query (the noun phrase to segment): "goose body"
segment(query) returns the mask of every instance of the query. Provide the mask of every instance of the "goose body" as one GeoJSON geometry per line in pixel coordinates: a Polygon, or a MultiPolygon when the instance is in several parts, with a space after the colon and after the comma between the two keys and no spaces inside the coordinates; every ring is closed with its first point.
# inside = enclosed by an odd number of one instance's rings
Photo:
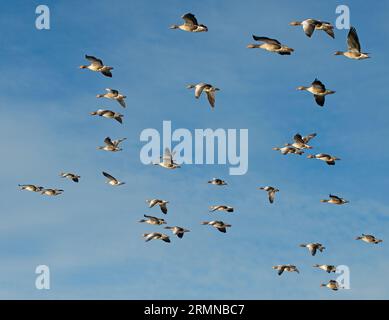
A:
{"type": "Polygon", "coordinates": [[[62,194],[64,190],[60,189],[56,189],[46,188],[41,191],[42,196],[43,195],[52,196],[56,196],[62,194]]]}
{"type": "Polygon", "coordinates": [[[229,224],[227,224],[222,221],[205,221],[200,224],[205,225],[209,225],[215,228],[221,232],[224,233],[226,233],[226,228],[231,227],[231,225],[229,224]]]}
{"type": "Polygon", "coordinates": [[[109,110],[99,109],[98,110],[90,113],[92,115],[96,115],[107,118],[111,119],[115,119],[117,121],[121,124],[122,124],[122,120],[123,116],[122,114],[109,110]]]}
{"type": "Polygon", "coordinates": [[[337,281],[333,280],[331,280],[326,284],[321,284],[321,287],[326,287],[330,289],[335,291],[339,290],[340,287],[337,281]]]}
{"type": "Polygon", "coordinates": [[[65,173],[61,172],[60,175],[61,177],[69,179],[73,181],[74,182],[78,183],[80,178],[80,176],[76,174],[72,173],[65,173]]]}
{"type": "Polygon", "coordinates": [[[103,61],[93,56],[85,55],[85,58],[92,63],[89,64],[91,65],[83,65],[79,67],[82,69],[88,69],[92,71],[99,72],[105,76],[108,77],[112,77],[111,69],[112,71],[113,67],[108,66],[104,65],[103,61]]]}
{"type": "Polygon", "coordinates": [[[329,165],[335,165],[335,161],[341,160],[340,158],[327,154],[319,153],[321,154],[312,155],[308,155],[307,158],[312,159],[317,159],[325,162],[329,165]]]}
{"type": "Polygon", "coordinates": [[[227,185],[227,184],[224,180],[217,178],[213,178],[212,180],[208,181],[208,184],[219,185],[217,186],[227,185]]]}
{"type": "Polygon", "coordinates": [[[166,214],[167,214],[168,210],[167,207],[167,203],[168,205],[169,201],[158,199],[154,199],[150,200],[146,200],[146,201],[149,205],[149,208],[151,208],[155,206],[156,205],[158,205],[163,213],[166,214]]]}
{"type": "Polygon", "coordinates": [[[230,212],[234,212],[234,208],[226,205],[213,205],[215,206],[210,206],[210,212],[219,211],[230,212]]]}
{"type": "Polygon", "coordinates": [[[275,196],[276,192],[279,192],[279,189],[276,188],[271,186],[267,186],[263,187],[259,187],[258,189],[266,191],[268,194],[268,198],[270,203],[274,203],[275,196]]]}
{"type": "Polygon", "coordinates": [[[383,242],[383,240],[379,239],[378,240],[375,236],[367,234],[362,234],[362,235],[357,237],[356,240],[361,240],[367,243],[372,243],[377,244],[381,242],[383,242]]]}
{"type": "Polygon", "coordinates": [[[288,144],[283,147],[277,147],[271,148],[276,151],[280,151],[281,154],[285,155],[290,154],[294,154],[301,155],[305,152],[300,149],[296,148],[295,146],[291,145],[288,144]]]}
{"type": "Polygon", "coordinates": [[[95,97],[100,98],[106,98],[116,100],[124,109],[126,106],[125,100],[126,96],[119,93],[119,91],[114,89],[108,88],[106,88],[107,93],[103,94],[99,94],[95,97]]]}
{"type": "Polygon", "coordinates": [[[25,184],[23,185],[19,184],[20,190],[24,190],[32,192],[40,192],[44,189],[43,187],[30,184],[25,184]]]}
{"type": "Polygon", "coordinates": [[[157,232],[153,232],[151,233],[147,233],[143,234],[143,238],[144,237],[146,242],[150,241],[151,240],[161,240],[165,242],[170,243],[171,242],[169,236],[165,234],[157,232]]]}
{"type": "Polygon", "coordinates": [[[182,238],[183,238],[183,237],[186,232],[190,232],[190,230],[177,226],[172,227],[168,226],[166,226],[165,229],[167,229],[171,230],[174,235],[177,235],[177,237],[182,238]]]}
{"type": "Polygon", "coordinates": [[[312,256],[316,256],[315,255],[318,249],[322,253],[325,248],[322,244],[318,243],[309,243],[307,244],[301,244],[300,247],[306,247],[308,249],[312,256]]]}
{"type": "Polygon", "coordinates": [[[178,25],[173,25],[169,28],[172,29],[178,29],[189,32],[196,32],[194,33],[203,32],[207,32],[208,28],[204,25],[203,24],[199,24],[195,16],[191,13],[187,13],[181,17],[184,21],[184,24],[178,25]]]}
{"type": "Polygon", "coordinates": [[[312,267],[318,268],[328,273],[332,273],[331,272],[335,273],[336,271],[336,266],[332,265],[320,264],[322,265],[318,264],[316,264],[312,267]]]}
{"type": "Polygon", "coordinates": [[[307,20],[299,21],[294,21],[289,24],[292,26],[302,26],[305,34],[309,37],[311,37],[314,31],[317,30],[322,30],[326,32],[331,38],[335,38],[334,31],[334,27],[331,23],[318,20],[314,19],[305,19],[307,20]]]}
{"type": "Polygon", "coordinates": [[[266,37],[261,37],[253,35],[253,39],[256,41],[263,42],[259,44],[250,44],[246,47],[251,49],[256,48],[264,49],[264,50],[280,54],[281,55],[289,55],[295,50],[291,48],[282,44],[277,40],[266,37]]]}
{"type": "Polygon", "coordinates": [[[118,186],[126,184],[124,183],[126,182],[122,182],[117,179],[108,173],[104,172],[101,173],[108,179],[106,182],[106,183],[111,185],[112,186],[118,186]]]}
{"type": "Polygon", "coordinates": [[[370,58],[369,54],[367,53],[362,53],[361,51],[361,47],[359,39],[355,28],[351,27],[347,37],[347,41],[348,51],[343,52],[339,51],[335,52],[335,55],[342,55],[350,59],[359,60],[370,58]]]}
{"type": "Polygon", "coordinates": [[[334,92],[336,91],[326,89],[325,85],[320,81],[316,78],[309,87],[301,86],[298,87],[297,90],[310,92],[314,97],[316,102],[319,106],[323,107],[325,103],[325,96],[328,95],[336,93],[334,92]]]}
{"type": "Polygon", "coordinates": [[[204,91],[207,95],[208,100],[212,110],[214,109],[215,105],[215,92],[220,90],[219,88],[215,87],[210,84],[204,83],[199,83],[197,84],[191,84],[187,85],[188,90],[189,89],[195,89],[195,98],[198,99],[204,91]]]}
{"type": "Polygon", "coordinates": [[[325,199],[319,200],[324,203],[329,203],[338,205],[342,205],[348,203],[349,203],[349,201],[334,195],[331,195],[330,193],[329,198],[331,199],[325,199]]]}
{"type": "Polygon", "coordinates": [[[122,148],[119,147],[119,144],[125,140],[127,139],[125,138],[124,138],[116,140],[111,140],[111,138],[110,137],[106,137],[104,140],[105,145],[103,146],[99,146],[98,149],[112,152],[122,151],[122,148]]]}
{"type": "Polygon", "coordinates": [[[153,225],[159,225],[166,224],[165,220],[164,219],[151,216],[147,215],[145,215],[143,216],[147,219],[142,219],[138,221],[141,223],[147,223],[153,225]]]}
{"type": "Polygon", "coordinates": [[[278,270],[278,274],[280,277],[284,271],[291,272],[295,272],[299,273],[299,271],[295,265],[288,264],[285,264],[281,265],[277,265],[272,267],[273,269],[278,270]]]}

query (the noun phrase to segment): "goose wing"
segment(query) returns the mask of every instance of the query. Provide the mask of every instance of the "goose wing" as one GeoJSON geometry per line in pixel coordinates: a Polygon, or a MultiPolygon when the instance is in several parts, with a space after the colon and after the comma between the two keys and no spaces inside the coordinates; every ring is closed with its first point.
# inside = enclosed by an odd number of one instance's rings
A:
{"type": "Polygon", "coordinates": [[[210,91],[206,92],[207,94],[208,100],[212,108],[216,107],[215,106],[215,93],[214,91],[208,92],[210,91]]]}
{"type": "Polygon", "coordinates": [[[315,29],[315,20],[306,20],[302,22],[303,29],[305,33],[308,37],[311,37],[315,29]]]}
{"type": "Polygon", "coordinates": [[[300,136],[302,135],[298,133],[294,135],[294,138],[293,138],[296,143],[305,144],[305,142],[302,136],[300,136]]]}
{"type": "Polygon", "coordinates": [[[102,172],[102,173],[105,177],[111,181],[116,181],[118,180],[111,175],[105,172],[102,172]]]}
{"type": "Polygon", "coordinates": [[[196,85],[195,88],[195,97],[198,98],[199,98],[202,93],[204,89],[204,88],[208,85],[204,83],[200,83],[196,85]]]}
{"type": "Polygon", "coordinates": [[[166,203],[162,203],[161,205],[160,203],[160,208],[163,213],[166,214],[167,214],[168,211],[166,203]]]}
{"type": "Polygon", "coordinates": [[[355,28],[353,27],[351,27],[347,38],[348,50],[354,52],[360,52],[361,48],[358,36],[355,28]]]}
{"type": "Polygon", "coordinates": [[[107,137],[104,139],[104,143],[107,145],[111,146],[115,146],[115,145],[110,138],[111,137],[107,137]]]}
{"type": "Polygon", "coordinates": [[[268,192],[269,201],[270,203],[274,203],[275,195],[275,191],[273,190],[268,192]]]}
{"type": "Polygon", "coordinates": [[[198,24],[198,22],[194,14],[190,13],[186,13],[188,14],[183,15],[182,18],[185,22],[186,25],[191,26],[197,26],[198,24]]]}
{"type": "Polygon", "coordinates": [[[85,58],[92,63],[92,65],[96,66],[101,67],[103,66],[103,62],[102,60],[97,58],[93,56],[85,55],[85,58]]]}
{"type": "Polygon", "coordinates": [[[310,142],[309,141],[315,137],[316,137],[317,134],[315,133],[311,133],[313,134],[310,134],[306,136],[303,137],[304,144],[305,142],[306,144],[310,142]]]}
{"type": "Polygon", "coordinates": [[[252,36],[255,41],[260,41],[270,44],[281,45],[281,44],[278,40],[269,38],[268,37],[256,36],[254,35],[252,36]]]}

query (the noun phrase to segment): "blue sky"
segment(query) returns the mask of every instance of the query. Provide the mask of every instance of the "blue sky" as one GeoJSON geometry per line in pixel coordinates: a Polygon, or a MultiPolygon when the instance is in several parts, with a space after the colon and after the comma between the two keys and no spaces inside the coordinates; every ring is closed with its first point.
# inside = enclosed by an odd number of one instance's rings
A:
{"type": "Polygon", "coordinates": [[[389,5],[386,1],[372,4],[353,1],[244,1],[120,1],[95,1],[92,7],[85,1],[45,1],[51,10],[51,31],[35,30],[35,9],[39,2],[18,0],[2,8],[0,23],[1,111],[2,158],[0,245],[0,298],[42,299],[384,299],[389,297],[387,270],[389,259],[388,245],[389,209],[387,202],[389,153],[387,147],[389,116],[386,93],[388,44],[383,41],[388,35],[387,14],[389,5]],[[243,176],[228,176],[228,166],[208,165],[189,165],[176,172],[144,165],[139,162],[140,132],[146,128],[162,129],[162,120],[171,120],[174,128],[224,128],[249,129],[249,172],[243,176]],[[336,50],[345,50],[347,30],[336,30],[336,40],[319,31],[309,40],[300,28],[288,26],[288,22],[310,17],[335,22],[335,9],[338,4],[350,5],[351,23],[357,29],[363,50],[372,54],[372,60],[354,61],[332,55],[336,50]],[[160,229],[136,222],[145,214],[161,215],[158,209],[148,209],[144,200],[155,197],[170,200],[169,214],[165,217],[169,224],[184,226],[192,230],[181,240],[173,237],[170,244],[157,241],[145,243],[140,234],[160,229]],[[271,149],[289,141],[296,132],[319,134],[312,142],[315,152],[328,152],[343,159],[332,168],[321,162],[291,155],[284,157],[271,149]],[[315,262],[350,266],[351,290],[334,292],[318,286],[332,277],[311,267],[315,262]],[[275,38],[296,49],[292,56],[281,56],[263,51],[245,49],[253,34],[275,38]],[[308,85],[316,76],[337,94],[328,97],[325,108],[318,108],[309,94],[295,90],[298,85],[308,85]],[[205,81],[219,86],[215,111],[211,112],[204,97],[197,102],[185,84],[205,81]],[[181,22],[180,15],[190,11],[209,28],[209,33],[193,34],[167,28],[181,22]],[[114,67],[112,80],[77,67],[85,62],[84,54],[95,55],[114,67]],[[51,198],[17,190],[19,182],[64,188],[64,195],[51,198]],[[41,264],[49,265],[51,272],[51,290],[35,290],[35,267],[41,264]],[[115,101],[95,99],[108,86],[126,93],[128,108],[122,111],[115,101]],[[96,150],[106,136],[114,138],[127,137],[123,152],[113,154],[96,150]],[[88,115],[102,106],[125,113],[124,125],[88,115]],[[313,258],[297,244],[317,241],[327,246],[325,252],[313,258]],[[216,218],[231,223],[232,227],[225,235],[199,222],[216,218]],[[296,264],[302,273],[277,276],[271,266],[283,263],[296,264]],[[330,192],[350,199],[350,204],[338,207],[320,203],[330,192]],[[264,193],[255,188],[264,185],[276,185],[280,190],[274,205],[269,204],[264,193]],[[360,233],[372,233],[385,240],[381,245],[375,246],[353,240],[360,233]],[[113,189],[105,184],[102,169],[127,182],[125,186],[113,189]],[[226,203],[236,207],[234,214],[208,213],[208,205],[226,203]],[[78,185],[58,177],[60,171],[75,171],[83,177],[78,185]],[[212,177],[226,178],[228,188],[218,188],[205,183],[212,177]]]}

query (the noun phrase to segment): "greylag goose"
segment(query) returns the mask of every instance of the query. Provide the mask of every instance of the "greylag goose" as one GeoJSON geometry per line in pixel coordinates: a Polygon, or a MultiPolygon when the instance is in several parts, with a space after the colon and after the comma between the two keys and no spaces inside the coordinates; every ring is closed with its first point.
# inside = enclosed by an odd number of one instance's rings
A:
{"type": "Polygon", "coordinates": [[[349,201],[334,195],[331,195],[330,193],[329,198],[331,199],[325,199],[319,200],[324,203],[329,203],[338,205],[342,205],[348,203],[349,203],[349,201]]]}
{"type": "Polygon", "coordinates": [[[260,44],[250,44],[246,47],[251,49],[254,48],[258,48],[277,53],[281,55],[289,55],[295,50],[287,46],[281,44],[278,40],[269,38],[267,37],[261,37],[253,35],[252,38],[256,41],[264,42],[260,44]]]}
{"type": "Polygon", "coordinates": [[[181,168],[179,167],[181,166],[174,162],[173,158],[175,154],[175,152],[171,153],[169,148],[166,148],[164,154],[162,158],[162,162],[154,163],[154,165],[158,165],[164,168],[168,169],[172,169],[181,168]]]}
{"type": "Polygon", "coordinates": [[[24,190],[32,192],[40,192],[44,189],[43,187],[30,184],[25,184],[23,185],[19,184],[20,190],[24,190]]]}
{"type": "Polygon", "coordinates": [[[215,206],[210,206],[210,212],[219,211],[230,212],[234,212],[234,208],[226,205],[213,205],[215,206]]]}
{"type": "Polygon", "coordinates": [[[377,244],[381,242],[383,242],[383,240],[379,239],[378,240],[375,236],[367,234],[362,234],[362,235],[357,237],[356,240],[361,240],[368,243],[372,243],[377,244]]]}
{"type": "Polygon", "coordinates": [[[145,215],[143,216],[147,219],[142,219],[138,221],[141,223],[147,223],[153,225],[159,225],[166,224],[165,220],[161,218],[154,217],[154,216],[145,215]]]}
{"type": "Polygon", "coordinates": [[[109,110],[99,109],[98,110],[90,113],[92,115],[96,115],[107,118],[111,119],[115,119],[117,121],[121,124],[122,124],[122,120],[123,116],[122,114],[109,110]]]}
{"type": "Polygon", "coordinates": [[[316,159],[324,161],[329,165],[335,165],[335,161],[341,160],[340,158],[327,154],[319,153],[321,154],[312,155],[312,154],[307,156],[307,158],[312,159],[316,159]]]}
{"type": "Polygon", "coordinates": [[[157,232],[153,232],[151,233],[147,233],[143,234],[143,238],[144,237],[146,242],[150,241],[151,240],[161,240],[165,242],[170,243],[171,242],[169,236],[165,234],[157,232]]]}
{"type": "Polygon", "coordinates": [[[42,196],[43,195],[52,196],[56,196],[61,194],[65,191],[61,189],[56,189],[46,188],[41,191],[42,196]]]}
{"type": "Polygon", "coordinates": [[[293,147],[297,149],[312,149],[313,147],[309,145],[308,144],[310,140],[316,136],[316,133],[311,134],[303,137],[302,135],[298,133],[293,136],[294,142],[291,144],[285,144],[285,146],[293,147]]]}
{"type": "Polygon", "coordinates": [[[325,248],[322,244],[318,243],[309,243],[307,244],[300,244],[300,247],[306,247],[308,249],[312,256],[316,256],[315,255],[318,249],[322,253],[325,248]]]}
{"type": "Polygon", "coordinates": [[[73,173],[65,173],[61,172],[60,175],[61,177],[69,179],[73,181],[74,182],[78,183],[80,178],[80,176],[73,173]]]}
{"type": "Polygon", "coordinates": [[[344,52],[340,51],[335,52],[335,55],[342,55],[350,59],[361,60],[365,59],[370,58],[369,53],[362,53],[361,51],[361,47],[357,33],[355,28],[351,27],[348,34],[347,39],[348,51],[344,52]]]}
{"type": "Polygon", "coordinates": [[[183,238],[185,232],[190,232],[190,230],[180,227],[176,226],[173,227],[167,226],[164,228],[167,229],[171,230],[173,234],[177,235],[177,237],[182,238],[183,238]]]}
{"type": "Polygon", "coordinates": [[[112,75],[111,70],[114,68],[103,64],[102,60],[97,58],[93,56],[85,55],[85,58],[91,62],[91,64],[89,65],[83,65],[79,67],[82,69],[89,69],[89,70],[102,73],[104,76],[108,77],[112,77],[112,75]]]}
{"type": "Polygon", "coordinates": [[[116,178],[109,174],[105,172],[102,172],[102,173],[108,180],[107,179],[106,183],[111,185],[112,186],[118,186],[126,184],[124,183],[126,182],[122,182],[116,179],[116,178]]]}
{"type": "Polygon", "coordinates": [[[151,200],[147,200],[145,201],[149,204],[149,208],[151,208],[155,206],[155,205],[159,205],[161,210],[164,214],[167,214],[168,210],[167,207],[167,203],[168,205],[169,201],[167,201],[159,199],[153,199],[151,200]]]}
{"type": "Polygon", "coordinates": [[[223,185],[227,185],[227,184],[224,180],[217,178],[213,178],[212,180],[208,181],[208,184],[218,185],[219,186],[223,185]]]}
{"type": "Polygon", "coordinates": [[[340,287],[337,281],[335,280],[328,280],[330,281],[326,284],[321,284],[321,287],[326,287],[330,289],[335,291],[339,290],[340,287]]]}
{"type": "Polygon", "coordinates": [[[307,20],[299,21],[294,21],[289,24],[289,25],[294,26],[302,26],[305,34],[309,37],[311,37],[314,31],[317,30],[322,30],[326,32],[330,37],[335,38],[334,31],[334,27],[331,23],[318,20],[314,19],[305,19],[307,20]]]}
{"type": "Polygon", "coordinates": [[[227,224],[222,221],[205,221],[200,224],[205,225],[209,225],[219,230],[220,232],[225,233],[226,233],[226,228],[231,227],[231,225],[229,224],[227,224]]]}
{"type": "Polygon", "coordinates": [[[335,274],[336,270],[336,266],[332,265],[320,264],[316,264],[312,267],[318,268],[322,270],[327,272],[328,273],[334,272],[335,274]]]}
{"type": "Polygon", "coordinates": [[[325,96],[328,95],[336,93],[335,91],[326,89],[325,85],[320,81],[316,78],[309,87],[301,86],[300,86],[296,89],[302,91],[307,91],[313,94],[314,97],[316,102],[320,107],[324,106],[325,100],[325,96]]]}
{"type": "Polygon", "coordinates": [[[178,29],[189,32],[207,32],[208,28],[204,25],[203,24],[199,24],[195,16],[191,13],[187,13],[181,17],[184,21],[184,24],[180,25],[173,25],[169,28],[172,29],[178,29]]]}
{"type": "Polygon", "coordinates": [[[207,94],[207,97],[212,110],[214,109],[215,105],[215,93],[216,91],[220,91],[220,89],[206,83],[199,83],[197,84],[190,84],[186,87],[189,89],[195,89],[195,98],[198,99],[201,95],[203,91],[207,94]]]}
{"type": "Polygon", "coordinates": [[[106,88],[107,93],[103,94],[99,94],[95,97],[100,98],[106,98],[116,100],[124,109],[126,106],[125,100],[126,96],[119,93],[119,91],[114,89],[108,88],[106,88]]]}
{"type": "Polygon", "coordinates": [[[299,271],[295,265],[288,264],[285,264],[281,265],[277,265],[272,267],[273,269],[278,270],[278,274],[280,277],[284,271],[291,272],[295,272],[299,273],[299,271]]]}
{"type": "Polygon", "coordinates": [[[259,187],[258,189],[266,191],[268,194],[268,198],[270,203],[274,203],[275,196],[276,192],[279,192],[279,189],[275,188],[271,186],[267,186],[263,187],[259,187]]]}
{"type": "Polygon", "coordinates": [[[119,144],[125,140],[126,140],[126,138],[115,140],[111,140],[111,138],[110,137],[106,137],[104,140],[105,146],[100,146],[96,149],[103,150],[113,152],[122,151],[122,148],[119,148],[119,144]]]}

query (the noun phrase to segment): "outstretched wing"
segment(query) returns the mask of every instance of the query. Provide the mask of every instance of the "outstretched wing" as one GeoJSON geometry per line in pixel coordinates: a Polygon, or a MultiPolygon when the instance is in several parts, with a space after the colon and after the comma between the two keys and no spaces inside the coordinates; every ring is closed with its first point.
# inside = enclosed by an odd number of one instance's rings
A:
{"type": "Polygon", "coordinates": [[[116,181],[118,180],[111,175],[105,172],[102,172],[103,175],[111,181],[116,181]]]}
{"type": "Polygon", "coordinates": [[[298,143],[305,144],[305,142],[302,136],[300,135],[302,134],[297,133],[296,135],[295,133],[293,140],[294,138],[294,141],[298,143]]]}
{"type": "Polygon", "coordinates": [[[103,64],[102,60],[99,59],[93,56],[85,55],[85,58],[93,64],[91,65],[93,65],[101,67],[103,66],[103,64]]]}
{"type": "Polygon", "coordinates": [[[312,83],[312,86],[317,89],[319,89],[323,91],[327,90],[326,89],[324,84],[316,78],[312,83]]]}
{"type": "Polygon", "coordinates": [[[359,39],[355,28],[353,27],[351,27],[347,38],[348,50],[353,52],[357,52],[359,53],[361,49],[359,39]]]}
{"type": "Polygon", "coordinates": [[[268,192],[269,200],[270,203],[274,203],[275,195],[275,191],[273,190],[274,191],[270,191],[268,192]]]}
{"type": "Polygon", "coordinates": [[[115,146],[111,139],[109,138],[111,137],[107,137],[104,139],[104,143],[110,146],[115,146]]]}
{"type": "Polygon", "coordinates": [[[342,199],[339,197],[335,195],[331,195],[330,193],[329,197],[332,199],[341,201],[342,199]]]}
{"type": "Polygon", "coordinates": [[[205,88],[206,84],[204,83],[200,83],[196,85],[195,88],[195,97],[198,98],[199,98],[202,93],[204,88],[205,88]]]}
{"type": "Polygon", "coordinates": [[[188,13],[184,15],[183,14],[182,19],[184,19],[186,25],[191,26],[197,26],[198,24],[197,20],[193,14],[192,13],[188,13]]]}
{"type": "Polygon", "coordinates": [[[310,142],[309,141],[315,137],[316,137],[317,134],[315,133],[311,133],[313,134],[310,134],[306,136],[303,137],[304,144],[305,142],[306,144],[310,142]]]}
{"type": "Polygon", "coordinates": [[[164,214],[168,214],[166,213],[168,212],[166,203],[164,203],[160,205],[161,210],[164,214]]]}
{"type": "Polygon", "coordinates": [[[256,41],[260,41],[270,44],[282,45],[281,44],[278,40],[269,38],[267,37],[258,36],[252,35],[253,39],[256,41]]]}
{"type": "Polygon", "coordinates": [[[215,92],[213,91],[209,92],[205,92],[207,93],[208,100],[212,108],[216,107],[215,106],[215,92]]]}
{"type": "Polygon", "coordinates": [[[303,29],[305,33],[308,37],[311,37],[315,29],[315,25],[314,21],[304,21],[302,25],[303,27],[303,29]]]}
{"type": "Polygon", "coordinates": [[[315,100],[318,105],[322,107],[324,106],[325,102],[325,96],[323,95],[314,95],[315,100]]]}

